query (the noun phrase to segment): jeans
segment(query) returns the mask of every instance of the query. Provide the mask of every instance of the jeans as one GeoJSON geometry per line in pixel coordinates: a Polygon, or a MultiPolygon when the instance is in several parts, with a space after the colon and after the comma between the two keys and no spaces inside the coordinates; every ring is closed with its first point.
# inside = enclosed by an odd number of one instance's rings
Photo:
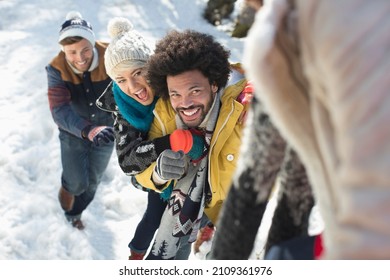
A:
{"type": "Polygon", "coordinates": [[[75,196],[75,201],[72,210],[65,212],[65,216],[69,219],[80,217],[82,212],[84,211],[93,199],[95,195],[98,186],[101,181],[102,176],[110,160],[114,146],[113,142],[106,144],[105,143],[98,146],[87,140],[82,139],[60,130],[59,136],[61,149],[61,158],[63,171],[61,179],[63,187],[69,192],[75,196]]]}
{"type": "Polygon", "coordinates": [[[147,251],[153,238],[156,231],[159,227],[161,219],[167,203],[160,198],[160,194],[152,190],[148,192],[148,198],[147,207],[143,216],[139,224],[138,225],[133,238],[128,245],[130,249],[138,253],[142,253],[147,251]]]}

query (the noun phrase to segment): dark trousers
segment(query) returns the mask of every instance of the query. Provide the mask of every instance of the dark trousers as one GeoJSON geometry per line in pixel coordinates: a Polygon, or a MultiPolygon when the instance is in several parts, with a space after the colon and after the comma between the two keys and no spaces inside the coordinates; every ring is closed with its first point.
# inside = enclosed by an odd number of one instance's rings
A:
{"type": "Polygon", "coordinates": [[[302,237],[298,237],[281,243],[276,245],[272,246],[266,255],[264,259],[269,260],[314,260],[314,248],[315,236],[304,236],[302,237]]]}
{"type": "Polygon", "coordinates": [[[133,238],[128,245],[130,249],[136,252],[142,253],[147,251],[154,236],[155,232],[159,227],[162,216],[167,203],[160,198],[160,194],[153,191],[148,191],[148,198],[147,207],[143,216],[139,224],[138,225],[133,238]]]}

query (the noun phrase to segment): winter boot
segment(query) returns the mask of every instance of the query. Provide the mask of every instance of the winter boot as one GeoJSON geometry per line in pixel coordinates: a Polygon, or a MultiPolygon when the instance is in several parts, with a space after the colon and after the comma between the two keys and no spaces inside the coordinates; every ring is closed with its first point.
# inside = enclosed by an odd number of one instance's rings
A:
{"type": "Polygon", "coordinates": [[[74,219],[71,221],[71,225],[75,228],[79,230],[83,230],[85,227],[82,221],[80,220],[82,219],[76,218],[78,219],[74,219]]]}
{"type": "Polygon", "coordinates": [[[75,201],[74,195],[69,192],[63,187],[61,187],[58,195],[59,201],[61,206],[64,211],[68,211],[72,210],[74,203],[74,199],[75,201]]]}
{"type": "Polygon", "coordinates": [[[210,223],[209,224],[199,230],[198,234],[197,239],[194,244],[194,252],[197,253],[200,251],[200,246],[205,242],[207,242],[211,240],[214,234],[215,230],[214,224],[210,223]]]}
{"type": "Polygon", "coordinates": [[[132,250],[130,250],[130,255],[128,259],[131,260],[143,260],[144,257],[146,252],[136,252],[132,250]]]}

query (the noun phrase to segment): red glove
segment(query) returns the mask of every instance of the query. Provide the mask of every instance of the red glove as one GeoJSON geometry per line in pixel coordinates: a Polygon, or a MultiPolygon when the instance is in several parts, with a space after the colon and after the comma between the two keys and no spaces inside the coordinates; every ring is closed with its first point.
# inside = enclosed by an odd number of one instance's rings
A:
{"type": "Polygon", "coordinates": [[[237,101],[244,105],[250,103],[253,97],[254,89],[253,84],[249,81],[248,81],[245,87],[238,97],[237,96],[237,101]]]}
{"type": "Polygon", "coordinates": [[[318,260],[322,257],[324,253],[324,248],[323,246],[322,235],[320,234],[315,237],[314,246],[314,259],[318,260]]]}
{"type": "Polygon", "coordinates": [[[253,98],[254,90],[253,84],[249,81],[248,81],[245,87],[238,97],[237,96],[237,101],[244,105],[244,109],[243,112],[239,118],[238,122],[242,124],[243,123],[245,122],[249,108],[251,102],[253,98]]]}

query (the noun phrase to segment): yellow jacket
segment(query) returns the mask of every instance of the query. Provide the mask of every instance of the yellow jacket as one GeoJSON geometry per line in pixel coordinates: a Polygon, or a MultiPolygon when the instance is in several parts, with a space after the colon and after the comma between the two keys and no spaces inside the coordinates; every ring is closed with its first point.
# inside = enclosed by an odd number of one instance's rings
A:
{"type": "MultiPolygon", "coordinates": [[[[211,140],[209,152],[209,164],[208,181],[211,189],[212,199],[205,209],[205,213],[213,223],[216,223],[221,206],[227,195],[237,163],[240,149],[243,124],[239,120],[239,118],[246,108],[236,100],[248,81],[244,77],[236,83],[227,86],[221,96],[221,107],[215,129],[211,140]]],[[[155,117],[149,132],[149,138],[152,139],[164,136],[173,132],[176,128],[175,112],[171,106],[170,101],[160,98],[156,104],[154,112],[155,117]]],[[[137,181],[144,187],[158,191],[155,186],[151,178],[155,164],[154,162],[149,168],[136,176],[137,181]]]]}

